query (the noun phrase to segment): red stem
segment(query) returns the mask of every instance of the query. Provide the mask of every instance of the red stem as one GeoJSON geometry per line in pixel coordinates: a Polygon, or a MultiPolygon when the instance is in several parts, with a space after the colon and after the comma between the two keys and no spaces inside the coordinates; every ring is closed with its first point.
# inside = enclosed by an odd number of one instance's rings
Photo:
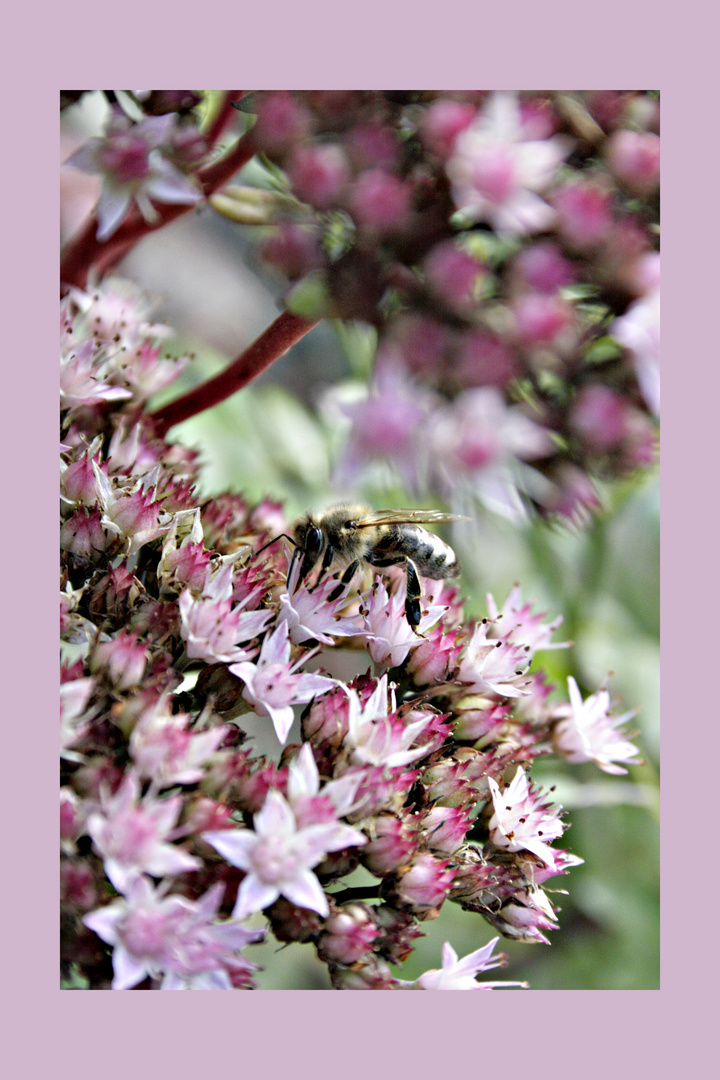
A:
{"type": "Polygon", "coordinates": [[[155,412],[153,416],[158,436],[164,436],[171,427],[221,402],[246,385],[286,352],[316,325],[318,320],[311,321],[285,311],[237,358],[221,373],[155,412]]]}
{"type": "Polygon", "coordinates": [[[225,95],[224,100],[210,127],[205,134],[205,139],[210,146],[213,146],[227,126],[230,120],[235,114],[233,103],[241,99],[246,92],[244,91],[228,91],[225,95]]]}
{"type": "MultiPolygon", "coordinates": [[[[163,204],[159,209],[160,218],[154,223],[148,223],[137,209],[132,210],[124,222],[107,242],[98,241],[96,234],[97,226],[96,214],[92,215],[78,236],[72,240],[61,258],[61,284],[85,288],[90,269],[94,266],[100,271],[105,272],[113,266],[143,237],[191,210],[192,206],[163,204]]],[[[221,159],[206,166],[198,171],[197,178],[201,184],[206,197],[228,180],[253,157],[256,148],[251,137],[251,131],[240,138],[230,151],[221,159]]]]}

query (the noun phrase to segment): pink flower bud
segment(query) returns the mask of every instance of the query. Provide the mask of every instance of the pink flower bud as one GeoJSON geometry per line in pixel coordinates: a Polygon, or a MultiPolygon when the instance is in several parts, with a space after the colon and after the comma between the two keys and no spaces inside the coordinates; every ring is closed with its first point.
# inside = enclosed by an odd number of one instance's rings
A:
{"type": "Polygon", "coordinates": [[[382,814],[375,819],[373,831],[373,839],[362,849],[361,860],[370,872],[382,878],[388,873],[406,864],[417,847],[417,834],[415,829],[406,818],[399,818],[390,814],[382,814]]]}
{"type": "Polygon", "coordinates": [[[580,180],[566,185],[554,196],[553,203],[559,215],[560,230],[571,244],[580,249],[596,246],[606,237],[611,227],[612,221],[610,205],[610,193],[598,184],[590,181],[580,180]]]}
{"type": "MultiPolygon", "coordinates": [[[[67,498],[76,502],[81,502],[86,506],[94,506],[98,503],[97,484],[90,457],[87,451],[80,458],[69,465],[62,475],[62,487],[67,498]]],[[[107,463],[99,464],[99,454],[95,454],[93,459],[107,477],[108,468],[107,463]]]]}
{"type": "Polygon", "coordinates": [[[428,853],[418,856],[408,870],[398,876],[394,889],[394,898],[399,905],[410,907],[428,917],[435,913],[442,905],[450,889],[455,871],[448,868],[448,860],[436,858],[428,853]]]}
{"type": "Polygon", "coordinates": [[[646,195],[651,193],[658,187],[660,176],[660,139],[658,135],[648,132],[638,132],[627,130],[614,132],[608,143],[606,151],[610,168],[616,178],[638,195],[646,195]]]}
{"type": "Polygon", "coordinates": [[[429,105],[421,124],[421,136],[426,148],[444,160],[451,156],[457,136],[471,124],[476,114],[476,109],[471,103],[449,100],[438,100],[429,105]]]}
{"type": "Polygon", "coordinates": [[[318,939],[317,948],[319,957],[327,963],[343,964],[350,965],[356,963],[368,950],[380,931],[376,925],[368,908],[361,904],[354,903],[345,905],[335,911],[325,922],[323,932],[318,939]]]}
{"type": "Polygon", "coordinates": [[[433,851],[448,855],[453,854],[461,845],[470,826],[470,809],[466,807],[449,807],[435,806],[430,809],[423,818],[422,830],[427,846],[433,851]]]}
{"type": "Polygon", "coordinates": [[[494,333],[484,330],[474,330],[464,334],[460,341],[452,371],[453,381],[463,387],[503,386],[520,373],[518,361],[510,348],[494,333]]]}
{"type": "MultiPolygon", "coordinates": [[[[495,705],[491,707],[459,709],[455,718],[453,728],[455,738],[461,741],[476,742],[503,726],[510,712],[510,707],[503,705],[495,705]]],[[[523,697],[519,700],[524,701],[523,697]]]]}
{"type": "Polygon", "coordinates": [[[380,168],[374,168],[362,172],[355,183],[350,198],[350,206],[352,214],[358,226],[374,233],[384,234],[402,231],[408,219],[411,202],[411,188],[397,177],[380,168]]]}
{"type": "Polygon", "coordinates": [[[60,874],[61,901],[70,909],[76,912],[88,911],[94,907],[97,902],[97,890],[92,871],[87,863],[79,860],[63,859],[61,863],[60,874]]]}
{"type": "Polygon", "coordinates": [[[548,242],[543,242],[523,248],[514,261],[514,268],[519,274],[524,284],[536,292],[554,294],[562,287],[571,283],[575,277],[574,267],[561,253],[555,244],[548,242]]]}
{"type": "Polygon", "coordinates": [[[356,969],[338,968],[331,971],[332,988],[340,990],[371,990],[394,989],[395,982],[387,963],[383,960],[373,957],[369,961],[356,969]]]}
{"type": "Polygon", "coordinates": [[[478,283],[488,273],[487,269],[469,254],[450,240],[435,245],[423,261],[423,268],[431,288],[442,301],[455,311],[465,311],[475,303],[478,283]]]}
{"type": "Polygon", "coordinates": [[[293,151],[289,165],[289,173],[292,189],[301,200],[321,209],[325,209],[339,202],[344,189],[350,178],[350,170],[344,153],[340,146],[331,144],[316,146],[300,146],[293,151]]]}
{"type": "Polygon", "coordinates": [[[353,125],[350,131],[348,139],[348,153],[357,171],[379,167],[392,169],[398,162],[400,149],[396,135],[391,128],[375,123],[353,125]]]}
{"type": "Polygon", "coordinates": [[[574,431],[593,450],[604,451],[618,445],[625,435],[626,427],[626,403],[623,398],[607,387],[601,385],[585,386],[578,394],[572,409],[570,421],[574,431]]]}
{"type": "Polygon", "coordinates": [[[260,94],[256,109],[257,120],[253,130],[253,138],[262,149],[275,154],[282,154],[309,135],[311,124],[311,118],[309,113],[291,93],[286,91],[274,91],[260,94]]]}
{"type": "Polygon", "coordinates": [[[109,545],[109,539],[101,524],[99,508],[88,511],[81,507],[61,526],[60,537],[61,549],[78,556],[96,560],[109,545]]]}
{"type": "Polygon", "coordinates": [[[562,333],[572,323],[572,308],[559,296],[530,293],[519,298],[513,306],[513,312],[515,316],[517,333],[522,343],[529,346],[555,343],[562,333]]]}

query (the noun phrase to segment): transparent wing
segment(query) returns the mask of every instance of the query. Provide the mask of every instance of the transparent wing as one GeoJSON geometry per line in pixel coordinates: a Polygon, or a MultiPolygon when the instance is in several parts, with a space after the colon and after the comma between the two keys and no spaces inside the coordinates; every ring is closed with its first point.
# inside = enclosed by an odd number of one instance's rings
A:
{"type": "Polygon", "coordinates": [[[362,518],[353,522],[354,528],[361,528],[387,524],[422,523],[436,523],[466,521],[471,519],[464,516],[430,510],[414,509],[398,509],[396,510],[382,510],[374,511],[362,518]]]}

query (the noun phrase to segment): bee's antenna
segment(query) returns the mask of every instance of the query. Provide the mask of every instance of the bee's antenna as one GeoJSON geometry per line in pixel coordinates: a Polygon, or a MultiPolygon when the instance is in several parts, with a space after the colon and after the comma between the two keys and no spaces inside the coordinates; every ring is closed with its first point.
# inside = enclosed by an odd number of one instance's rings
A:
{"type": "Polygon", "coordinates": [[[296,541],[292,539],[289,535],[282,533],[272,539],[255,552],[254,551],[253,559],[255,558],[278,540],[284,538],[286,539],[297,548],[296,541]]]}

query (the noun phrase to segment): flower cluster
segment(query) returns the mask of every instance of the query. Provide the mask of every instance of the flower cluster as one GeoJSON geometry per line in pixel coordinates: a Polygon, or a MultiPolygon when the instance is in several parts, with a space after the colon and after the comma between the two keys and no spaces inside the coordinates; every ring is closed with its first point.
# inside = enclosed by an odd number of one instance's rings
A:
{"type": "Polygon", "coordinates": [[[652,93],[467,93],[281,92],[254,94],[246,107],[257,115],[253,139],[285,177],[286,191],[297,203],[283,202],[273,236],[262,247],[264,257],[292,280],[286,303],[301,314],[361,320],[374,328],[377,342],[371,386],[333,393],[328,405],[344,418],[349,433],[337,477],[345,483],[387,461],[402,481],[418,493],[434,492],[455,503],[475,499],[508,516],[534,508],[546,515],[581,516],[598,503],[592,479],[618,477],[654,461],[659,397],[659,98],[652,93]]]}
{"type": "MultiPolygon", "coordinates": [[[[250,989],[256,967],[246,955],[261,936],[261,912],[277,941],[311,943],[336,988],[481,989],[504,984],[476,983],[475,975],[500,963],[493,941],[460,960],[447,942],[441,967],[409,983],[391,973],[411,952],[423,923],[450,901],[484,916],[503,936],[545,943],[558,915],[542,885],[580,861],[556,843],[567,828],[561,811],[529,777],[535,757],[553,751],[571,762],[592,761],[611,773],[638,759],[604,689],[585,700],[571,680],[569,703],[550,702],[542,672],[531,668],[537,651],[550,647],[560,619],[548,620],[514,590],[502,606],[488,597],[488,618],[467,621],[456,589],[425,579],[419,627],[407,625],[404,575],[359,571],[351,581],[336,567],[303,578],[277,536],[292,529],[275,503],[252,505],[233,494],[198,502],[196,456],[160,436],[145,406],[148,392],[167,382],[182,364],[161,355],[166,329],[150,323],[144,298],[107,278],[92,291],[69,290],[61,309],[61,633],[62,645],[61,744],[62,961],[64,972],[92,988],[250,989]],[[265,725],[278,754],[257,752],[250,733],[265,725]],[[357,869],[370,886],[345,881],[357,869]]],[[[512,212],[531,216],[533,202],[512,212]]]]}

